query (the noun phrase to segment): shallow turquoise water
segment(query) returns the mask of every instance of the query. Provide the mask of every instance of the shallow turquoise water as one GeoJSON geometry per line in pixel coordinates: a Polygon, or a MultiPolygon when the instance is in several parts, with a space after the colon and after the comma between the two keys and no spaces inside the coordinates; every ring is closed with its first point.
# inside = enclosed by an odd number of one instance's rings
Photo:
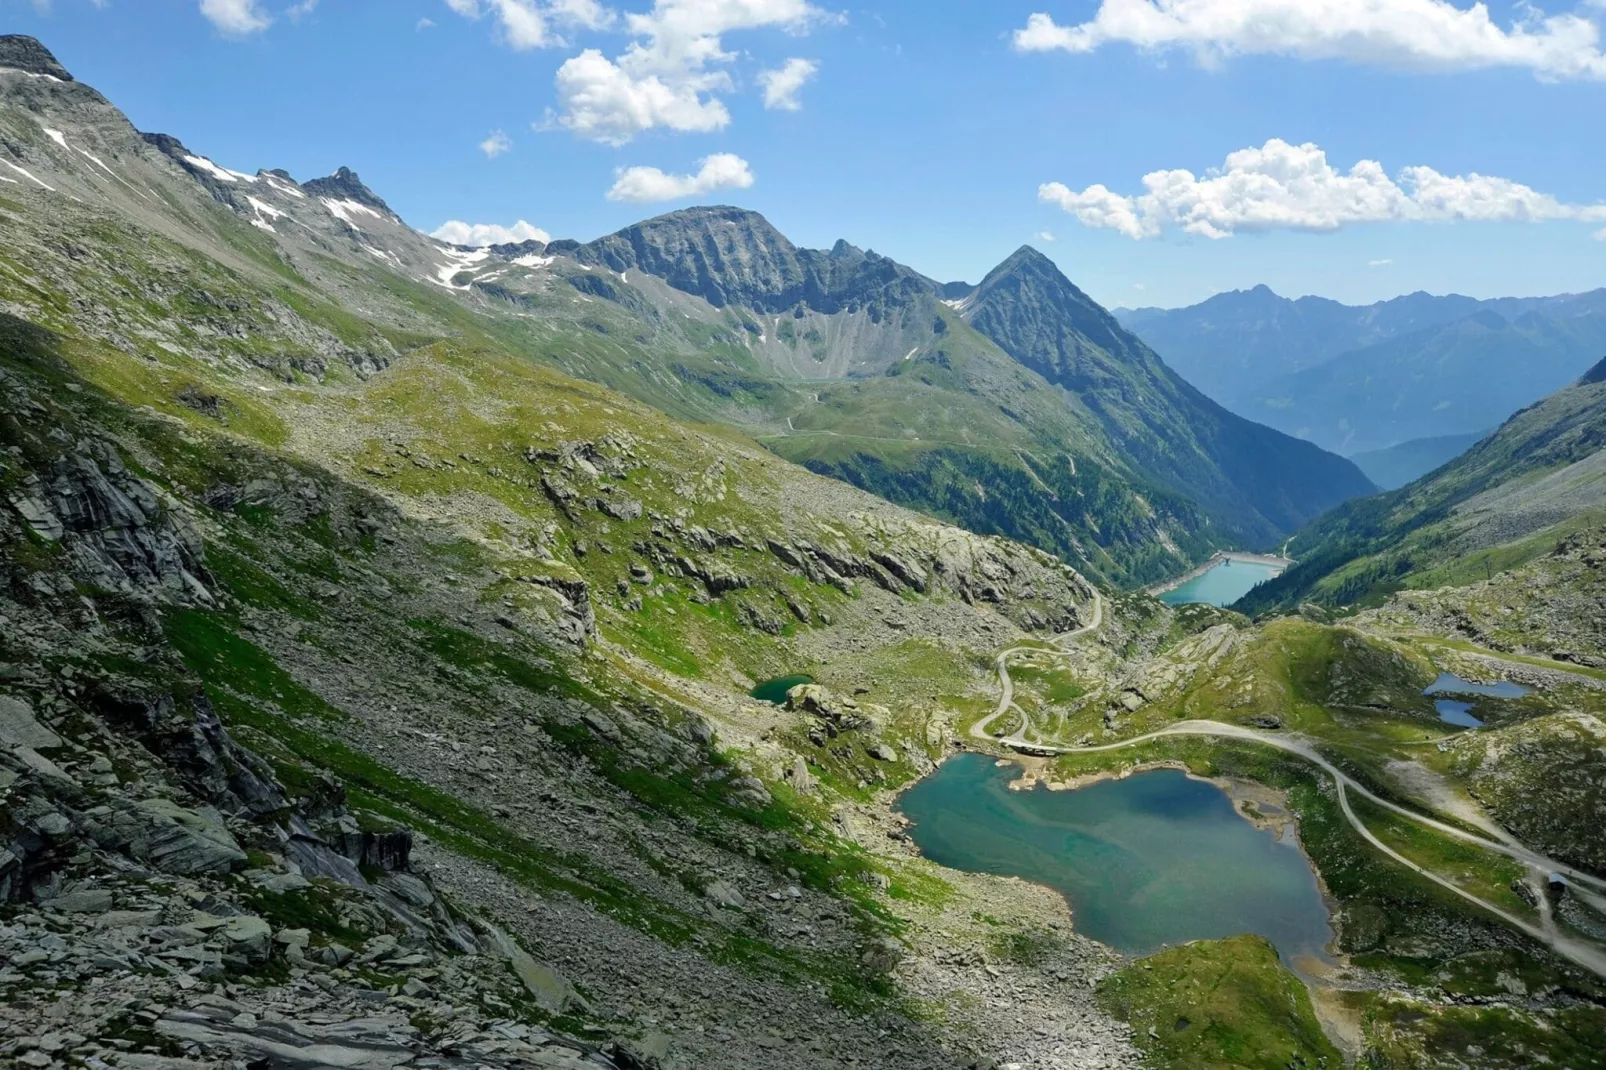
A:
{"type": "Polygon", "coordinates": [[[1202,603],[1226,607],[1236,601],[1258,584],[1279,574],[1279,567],[1241,561],[1224,561],[1176,588],[1160,595],[1160,599],[1169,604],[1202,603]]]}
{"type": "Polygon", "coordinates": [[[1327,959],[1325,948],[1334,934],[1315,876],[1299,849],[1242,819],[1223,790],[1174,770],[1157,770],[1068,791],[1010,791],[1006,786],[1020,771],[979,755],[961,753],[903,795],[898,807],[913,820],[912,837],[927,857],[951,868],[1019,877],[1057,889],[1070,901],[1077,930],[1128,954],[1143,955],[1173,944],[1251,932],[1267,937],[1287,962],[1309,954],[1327,959]]]}
{"type": "Polygon", "coordinates": [[[781,677],[759,683],[750,693],[750,697],[778,705],[786,703],[787,693],[792,687],[813,682],[812,677],[800,674],[781,677]]]}

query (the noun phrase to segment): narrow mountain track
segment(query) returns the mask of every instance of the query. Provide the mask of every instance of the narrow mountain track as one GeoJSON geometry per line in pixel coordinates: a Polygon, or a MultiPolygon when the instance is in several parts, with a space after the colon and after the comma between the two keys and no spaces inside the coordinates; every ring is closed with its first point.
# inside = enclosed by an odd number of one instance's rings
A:
{"type": "Polygon", "coordinates": [[[1201,720],[1182,721],[1160,730],[1113,743],[1078,747],[1050,745],[1026,740],[1031,718],[1016,704],[1008,667],[1011,658],[1022,654],[1065,655],[1064,643],[1096,631],[1103,624],[1103,599],[1096,595],[1091,622],[1053,639],[1051,648],[1016,646],[999,653],[995,663],[1000,683],[1000,700],[993,712],[970,727],[971,737],[1039,755],[1055,755],[1109,752],[1172,736],[1199,736],[1252,742],[1296,755],[1318,768],[1334,781],[1341,812],[1354,830],[1373,847],[1398,864],[1449,891],[1584,968],[1606,978],[1606,949],[1560,930],[1542,890],[1552,874],[1563,875],[1575,891],[1591,902],[1598,902],[1606,891],[1606,879],[1587,873],[1526,846],[1503,830],[1491,829],[1492,839],[1419,813],[1377,795],[1326,759],[1308,739],[1294,735],[1280,735],[1224,722],[1201,720]],[[1353,810],[1351,792],[1370,803],[1438,832],[1516,860],[1527,868],[1530,881],[1541,890],[1538,925],[1472,893],[1394,850],[1373,833],[1353,810]],[[1020,715],[1020,726],[1008,736],[992,736],[988,727],[1012,710],[1020,715]]]}

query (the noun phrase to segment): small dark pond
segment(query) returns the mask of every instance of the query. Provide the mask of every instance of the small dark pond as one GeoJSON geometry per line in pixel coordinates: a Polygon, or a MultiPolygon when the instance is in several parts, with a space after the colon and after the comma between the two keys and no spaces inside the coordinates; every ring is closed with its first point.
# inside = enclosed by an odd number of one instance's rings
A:
{"type": "MultiPolygon", "coordinates": [[[[1454,674],[1441,672],[1434,682],[1422,694],[1430,696],[1442,695],[1483,696],[1501,698],[1520,698],[1532,693],[1533,689],[1510,681],[1501,681],[1491,684],[1482,684],[1469,681],[1454,674]]],[[[1458,726],[1472,728],[1483,727],[1484,721],[1473,714],[1476,703],[1459,699],[1437,698],[1434,704],[1441,721],[1458,726]]]]}
{"type": "Polygon", "coordinates": [[[785,704],[788,690],[799,685],[813,683],[813,677],[799,674],[780,677],[759,683],[750,693],[750,697],[777,705],[785,704]]]}
{"type": "Polygon", "coordinates": [[[1077,930],[1129,954],[1144,955],[1169,945],[1251,932],[1269,939],[1288,963],[1309,955],[1331,961],[1325,949],[1334,934],[1315,874],[1296,845],[1243,819],[1224,790],[1175,770],[1154,770],[1069,791],[1008,790],[1020,770],[968,752],[954,757],[903,795],[898,807],[913,820],[912,837],[927,857],[950,868],[1019,877],[1057,889],[1070,901],[1077,930]]]}

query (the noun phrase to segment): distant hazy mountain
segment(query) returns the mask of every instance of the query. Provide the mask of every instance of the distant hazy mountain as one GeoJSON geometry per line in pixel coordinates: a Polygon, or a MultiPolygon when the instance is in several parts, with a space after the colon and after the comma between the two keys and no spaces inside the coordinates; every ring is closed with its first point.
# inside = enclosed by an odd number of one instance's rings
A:
{"type": "Polygon", "coordinates": [[[1517,409],[1561,388],[1606,352],[1606,291],[1546,298],[1512,298],[1481,301],[1455,295],[1440,297],[1419,293],[1364,307],[1347,306],[1320,298],[1284,299],[1264,287],[1220,295],[1194,307],[1174,310],[1143,309],[1120,312],[1121,321],[1157,349],[1184,377],[1237,413],[1345,454],[1372,451],[1423,438],[1471,434],[1499,423],[1517,409]]]}
{"type": "Polygon", "coordinates": [[[1459,455],[1484,437],[1486,432],[1469,433],[1412,440],[1384,449],[1355,454],[1351,459],[1379,488],[1387,490],[1398,488],[1436,469],[1459,455]]]}
{"type": "Polygon", "coordinates": [[[1310,599],[1339,604],[1373,603],[1404,587],[1435,586],[1454,579],[1483,578],[1484,569],[1507,569],[1551,550],[1559,537],[1606,520],[1606,360],[1602,360],[1574,383],[1522,411],[1446,465],[1399,489],[1347,503],[1325,515],[1294,537],[1298,565],[1247,595],[1242,605],[1253,612],[1310,599]],[[1472,561],[1474,573],[1457,577],[1445,570],[1466,567],[1472,561]]]}

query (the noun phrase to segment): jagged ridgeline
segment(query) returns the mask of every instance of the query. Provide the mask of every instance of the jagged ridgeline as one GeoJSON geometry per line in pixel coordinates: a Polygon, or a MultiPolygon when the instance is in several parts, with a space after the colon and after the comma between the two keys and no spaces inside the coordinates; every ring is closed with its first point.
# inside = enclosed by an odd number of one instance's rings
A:
{"type": "MultiPolygon", "coordinates": [[[[1084,626],[1098,603],[1089,581],[1048,551],[947,525],[789,463],[725,426],[681,422],[606,385],[613,381],[680,413],[766,411],[697,380],[759,359],[722,310],[630,268],[616,273],[537,246],[469,252],[417,235],[349,171],[300,184],[283,171],[231,172],[166,136],[145,135],[29,38],[0,38],[0,1032],[4,1058],[44,1068],[69,1058],[166,1070],[242,1053],[291,1065],[754,1067],[967,1065],[1007,1029],[1002,1003],[974,991],[936,1021],[926,1008],[987,982],[967,967],[999,936],[992,913],[1040,928],[1064,910],[1047,892],[941,880],[902,850],[871,853],[872,800],[928,769],[993,699],[992,655],[1030,636],[1084,626]],[[831,702],[773,706],[746,697],[758,683],[802,671],[816,675],[831,702]],[[891,979],[905,956],[938,934],[956,952],[891,979]]],[[[1043,988],[1044,1007],[1108,1063],[1133,1058],[1125,1029],[1096,1008],[1086,983],[1043,988]]],[[[1055,943],[1056,970],[1091,978],[1112,968],[1107,952],[1070,936],[1055,943]]]]}
{"type": "Polygon", "coordinates": [[[623,392],[669,414],[738,428],[783,457],[982,533],[1005,534],[1048,550],[1099,578],[1133,584],[1169,575],[1222,545],[1269,547],[1323,510],[1372,487],[1350,463],[1231,415],[1193,390],[1038,254],[1023,248],[976,286],[936,282],[885,257],[839,241],[829,252],[797,248],[759,215],[736,208],[695,208],[654,219],[590,243],[559,241],[473,250],[441,244],[414,231],[350,170],[300,184],[284,171],[232,172],[165,134],[137,135],[119,112],[87,87],[35,70],[6,89],[14,107],[5,122],[15,154],[4,188],[79,197],[124,231],[79,243],[98,258],[84,272],[129,257],[126,291],[103,295],[104,323],[79,325],[112,345],[142,345],[130,332],[163,320],[136,302],[161,296],[164,255],[124,241],[141,230],[175,243],[172,258],[212,257],[251,278],[261,298],[194,310],[215,326],[214,343],[267,370],[293,377],[372,373],[399,353],[444,338],[526,356],[623,392]]]}
{"type": "Polygon", "coordinates": [[[740,350],[720,352],[724,370],[704,374],[683,363],[676,370],[715,395],[713,411],[723,420],[747,424],[777,453],[890,498],[984,530],[1030,541],[1109,579],[1130,581],[1163,575],[1207,548],[1228,543],[1268,545],[1332,505],[1372,487],[1347,461],[1232,415],[1188,386],[1037,251],[1023,248],[976,285],[936,282],[882,256],[839,242],[829,252],[797,248],[756,213],[723,207],[690,209],[651,220],[587,245],[556,243],[546,251],[616,275],[610,291],[635,284],[643,298],[615,297],[631,307],[654,306],[733,330],[740,350]]]}

